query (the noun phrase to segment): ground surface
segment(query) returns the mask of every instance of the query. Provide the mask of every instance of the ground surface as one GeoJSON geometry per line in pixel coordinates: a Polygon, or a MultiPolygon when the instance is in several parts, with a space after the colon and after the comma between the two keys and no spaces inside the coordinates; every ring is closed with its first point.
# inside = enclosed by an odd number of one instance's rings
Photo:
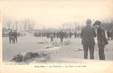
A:
{"type": "MultiPolygon", "coordinates": [[[[51,55],[51,60],[49,61],[54,61],[58,62],[62,61],[60,62],[65,62],[69,61],[73,62],[73,59],[83,59],[83,52],[81,43],[81,39],[79,38],[77,38],[65,39],[63,44],[61,43],[60,43],[59,39],[55,39],[54,44],[50,43],[50,40],[46,38],[39,37],[35,37],[31,34],[27,34],[26,36],[20,37],[18,39],[18,43],[14,44],[9,44],[9,42],[8,37],[3,37],[3,59],[4,61],[8,61],[11,60],[12,57],[20,53],[31,52],[45,52],[49,53],[50,57],[51,55]]],[[[106,60],[108,60],[112,61],[113,59],[113,40],[111,41],[108,42],[110,43],[106,46],[105,50],[106,60]]],[[[98,60],[98,49],[96,44],[95,47],[95,60],[98,60]]]]}

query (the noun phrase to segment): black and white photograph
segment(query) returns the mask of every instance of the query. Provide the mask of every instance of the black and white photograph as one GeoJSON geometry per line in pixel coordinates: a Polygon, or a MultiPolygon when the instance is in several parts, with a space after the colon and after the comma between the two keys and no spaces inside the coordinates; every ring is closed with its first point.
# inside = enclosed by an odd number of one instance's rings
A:
{"type": "Polygon", "coordinates": [[[54,1],[49,0],[51,1],[14,1],[10,2],[6,1],[1,1],[0,4],[1,21],[2,27],[1,26],[2,32],[1,36],[2,38],[2,61],[5,62],[9,62],[19,64],[41,63],[78,63],[86,61],[113,61],[113,7],[112,0],[82,0],[62,1],[64,0],[58,1],[54,1]]]}

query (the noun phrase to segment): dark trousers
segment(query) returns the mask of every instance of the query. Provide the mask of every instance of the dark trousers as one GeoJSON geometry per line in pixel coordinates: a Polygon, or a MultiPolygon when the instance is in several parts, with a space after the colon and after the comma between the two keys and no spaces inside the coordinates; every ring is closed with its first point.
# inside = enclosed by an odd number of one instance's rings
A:
{"type": "Polygon", "coordinates": [[[99,51],[99,59],[101,60],[105,60],[104,48],[104,46],[100,45],[98,45],[99,51]]]}
{"type": "Polygon", "coordinates": [[[63,38],[60,38],[61,42],[63,42],[63,38]]]}
{"type": "Polygon", "coordinates": [[[14,44],[15,43],[15,39],[12,35],[10,38],[9,36],[9,42],[10,44],[14,44]]]}
{"type": "Polygon", "coordinates": [[[17,37],[15,37],[15,41],[17,44],[18,40],[17,37]]]}
{"type": "Polygon", "coordinates": [[[90,59],[94,59],[94,46],[90,45],[83,45],[84,55],[84,59],[87,59],[88,57],[88,49],[90,54],[90,59]]]}
{"type": "Polygon", "coordinates": [[[10,37],[9,39],[9,43],[11,44],[11,40],[12,41],[10,37]]]}

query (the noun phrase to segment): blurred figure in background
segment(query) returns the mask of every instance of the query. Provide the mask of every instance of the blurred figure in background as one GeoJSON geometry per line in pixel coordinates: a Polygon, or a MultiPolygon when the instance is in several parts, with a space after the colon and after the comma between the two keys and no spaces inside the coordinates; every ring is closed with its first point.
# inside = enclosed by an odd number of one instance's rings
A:
{"type": "Polygon", "coordinates": [[[16,30],[15,29],[13,33],[14,35],[14,43],[17,43],[18,41],[18,35],[16,30]]]}
{"type": "Polygon", "coordinates": [[[9,32],[9,41],[10,45],[12,43],[14,43],[14,34],[12,30],[12,28],[9,32]]]}
{"type": "Polygon", "coordinates": [[[54,34],[52,33],[51,32],[50,37],[51,42],[55,41],[54,40],[54,34]]]}
{"type": "Polygon", "coordinates": [[[59,37],[62,44],[64,39],[65,34],[62,29],[59,33],[59,37]]]}
{"type": "Polygon", "coordinates": [[[94,30],[91,25],[92,23],[92,22],[89,18],[86,22],[86,26],[82,29],[81,34],[82,43],[84,52],[84,58],[87,59],[88,57],[88,49],[90,53],[90,59],[94,59],[94,50],[95,42],[94,37],[96,37],[96,34],[94,30]]]}
{"type": "Polygon", "coordinates": [[[78,37],[77,36],[77,32],[75,30],[74,34],[74,38],[78,37]]]}

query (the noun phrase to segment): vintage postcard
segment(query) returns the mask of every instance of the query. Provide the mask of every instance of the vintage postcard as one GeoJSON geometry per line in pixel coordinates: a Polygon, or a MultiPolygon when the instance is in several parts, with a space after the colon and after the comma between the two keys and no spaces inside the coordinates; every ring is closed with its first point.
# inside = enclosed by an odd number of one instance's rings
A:
{"type": "Polygon", "coordinates": [[[113,0],[1,0],[0,3],[0,73],[8,73],[6,72],[13,73],[17,72],[20,73],[54,73],[52,72],[59,73],[64,73],[62,72],[71,73],[113,73],[112,66],[113,68],[113,0]]]}

